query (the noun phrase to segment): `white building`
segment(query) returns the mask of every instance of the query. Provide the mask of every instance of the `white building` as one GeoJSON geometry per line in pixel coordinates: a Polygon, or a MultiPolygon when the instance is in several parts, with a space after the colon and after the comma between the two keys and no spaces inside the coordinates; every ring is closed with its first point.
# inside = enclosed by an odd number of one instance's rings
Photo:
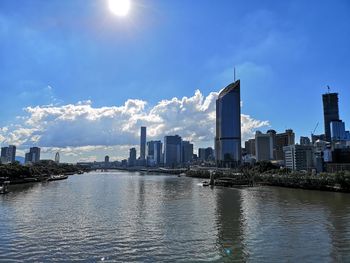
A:
{"type": "Polygon", "coordinates": [[[285,156],[285,164],[286,168],[288,168],[294,171],[306,170],[306,171],[311,169],[314,168],[313,161],[313,147],[311,146],[299,145],[289,145],[291,146],[286,146],[283,148],[285,156]]]}

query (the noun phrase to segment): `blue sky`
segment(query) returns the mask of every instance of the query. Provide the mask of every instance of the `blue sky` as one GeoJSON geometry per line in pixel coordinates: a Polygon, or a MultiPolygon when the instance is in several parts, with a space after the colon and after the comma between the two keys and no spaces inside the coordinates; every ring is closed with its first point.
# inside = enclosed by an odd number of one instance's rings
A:
{"type": "MultiPolygon", "coordinates": [[[[38,113],[24,109],[49,107],[48,119],[53,120],[52,106],[61,111],[67,105],[83,104],[96,110],[103,108],[120,107],[132,98],[146,102],[142,110],[149,116],[154,108],[164,100],[195,98],[195,91],[199,90],[204,99],[233,81],[233,66],[237,67],[237,75],[241,80],[243,113],[251,117],[251,135],[257,127],[263,130],[271,128],[281,131],[287,128],[293,128],[298,136],[310,134],[317,122],[321,122],[317,133],[323,132],[322,106],[321,94],[326,91],[326,85],[331,86],[332,90],[340,93],[340,115],[350,129],[350,113],[347,103],[350,99],[350,2],[346,0],[290,1],[191,0],[133,0],[129,17],[120,18],[110,13],[106,0],[52,0],[48,1],[36,0],[19,1],[1,0],[0,5],[0,79],[1,101],[0,125],[4,144],[12,142],[21,144],[23,149],[33,144],[42,144],[46,147],[129,146],[137,143],[137,136],[129,139],[127,134],[115,132],[116,136],[128,138],[114,143],[112,137],[97,141],[87,139],[82,143],[56,143],[59,138],[50,138],[48,131],[57,126],[55,121],[45,128],[45,137],[42,130],[33,130],[33,118],[38,118],[38,113]],[[9,141],[10,134],[22,129],[20,141],[14,134],[9,141]],[[254,125],[257,120],[268,121],[270,125],[254,125]],[[28,120],[32,121],[32,126],[28,128],[28,120]]],[[[202,134],[198,144],[209,144],[211,134],[202,134]]],[[[133,125],[134,130],[147,119],[143,114],[133,125]]],[[[95,154],[88,152],[84,158],[90,156],[103,156],[101,151],[95,154]]],[[[176,128],[161,130],[166,133],[177,132],[176,128]]],[[[87,110],[87,119],[91,121],[93,113],[87,110]]],[[[46,119],[36,123],[36,127],[45,124],[46,119]]],[[[70,120],[69,125],[81,125],[70,120]]],[[[113,133],[117,128],[113,126],[109,132],[113,133]]],[[[66,136],[63,129],[60,138],[66,136]]],[[[162,135],[154,131],[154,137],[162,135]]]]}

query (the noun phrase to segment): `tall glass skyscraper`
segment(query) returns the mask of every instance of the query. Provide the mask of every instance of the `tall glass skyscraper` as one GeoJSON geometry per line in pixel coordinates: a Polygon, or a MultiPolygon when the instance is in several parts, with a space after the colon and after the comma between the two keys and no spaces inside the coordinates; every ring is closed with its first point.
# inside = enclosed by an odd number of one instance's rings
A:
{"type": "Polygon", "coordinates": [[[145,160],[146,154],[146,127],[141,127],[140,145],[140,158],[141,160],[145,160]]]}
{"type": "Polygon", "coordinates": [[[338,97],[338,93],[325,93],[327,94],[323,94],[323,103],[324,115],[325,135],[326,139],[329,143],[331,140],[331,130],[330,123],[333,121],[338,121],[339,119],[339,114],[338,97]]]}
{"type": "Polygon", "coordinates": [[[229,85],[223,90],[221,92],[216,102],[216,129],[215,148],[217,164],[220,167],[235,167],[241,163],[241,119],[240,96],[240,80],[238,80],[229,85]]]}

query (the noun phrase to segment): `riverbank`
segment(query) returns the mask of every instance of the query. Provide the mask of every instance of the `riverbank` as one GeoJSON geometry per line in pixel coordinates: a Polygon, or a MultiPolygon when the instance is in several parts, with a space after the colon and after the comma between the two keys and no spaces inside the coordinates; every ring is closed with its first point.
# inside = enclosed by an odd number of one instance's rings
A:
{"type": "Polygon", "coordinates": [[[11,185],[17,184],[36,183],[50,180],[50,178],[59,178],[56,176],[61,176],[60,178],[68,177],[70,175],[81,173],[87,171],[82,167],[76,165],[64,164],[59,164],[52,162],[42,161],[42,162],[27,166],[20,165],[19,163],[0,165],[0,178],[3,178],[3,180],[9,181],[11,185]]]}
{"type": "Polygon", "coordinates": [[[212,173],[214,181],[219,180],[223,178],[227,179],[231,179],[230,183],[231,187],[235,181],[240,182],[244,181],[249,182],[249,185],[262,185],[283,187],[290,188],[296,188],[308,190],[328,191],[350,193],[350,172],[327,173],[313,174],[298,172],[279,171],[273,170],[260,173],[254,170],[244,170],[239,171],[231,170],[191,170],[187,171],[186,176],[196,178],[210,179],[212,173]]]}

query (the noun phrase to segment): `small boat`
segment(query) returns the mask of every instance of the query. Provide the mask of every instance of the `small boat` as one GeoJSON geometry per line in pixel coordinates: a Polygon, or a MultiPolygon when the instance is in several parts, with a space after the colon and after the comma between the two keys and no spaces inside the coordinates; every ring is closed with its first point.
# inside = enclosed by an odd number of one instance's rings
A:
{"type": "Polygon", "coordinates": [[[2,181],[4,182],[0,182],[0,194],[5,194],[9,192],[8,190],[8,186],[10,183],[10,181],[2,181]]]}
{"type": "Polygon", "coordinates": [[[210,186],[210,183],[206,181],[203,181],[202,184],[204,187],[210,186]]]}
{"type": "Polygon", "coordinates": [[[68,175],[53,175],[49,177],[47,181],[54,181],[68,179],[68,175]]]}

